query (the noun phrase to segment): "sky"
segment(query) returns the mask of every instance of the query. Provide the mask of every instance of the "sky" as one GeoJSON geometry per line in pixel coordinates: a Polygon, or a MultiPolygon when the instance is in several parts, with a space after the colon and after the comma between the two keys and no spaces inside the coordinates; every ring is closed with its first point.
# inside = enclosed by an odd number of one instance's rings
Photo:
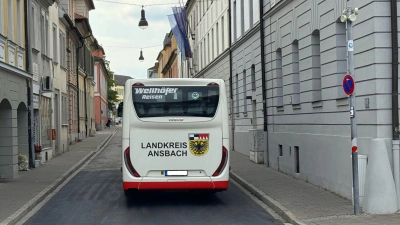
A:
{"type": "Polygon", "coordinates": [[[96,9],[90,11],[89,16],[89,20],[93,34],[99,43],[104,49],[106,56],[106,60],[110,61],[110,69],[116,74],[130,76],[134,78],[147,78],[147,69],[153,67],[156,61],[157,56],[163,47],[163,41],[166,33],[170,33],[171,29],[167,16],[172,14],[172,7],[182,5],[187,2],[182,0],[93,0],[96,9]],[[145,15],[149,25],[147,29],[140,29],[138,26],[141,16],[141,6],[132,5],[130,4],[144,5],[145,15]],[[139,59],[141,47],[143,52],[144,61],[140,63],[139,59]],[[158,5],[156,4],[174,3],[169,5],[158,5]],[[127,3],[125,4],[110,3],[112,2],[127,3]]]}

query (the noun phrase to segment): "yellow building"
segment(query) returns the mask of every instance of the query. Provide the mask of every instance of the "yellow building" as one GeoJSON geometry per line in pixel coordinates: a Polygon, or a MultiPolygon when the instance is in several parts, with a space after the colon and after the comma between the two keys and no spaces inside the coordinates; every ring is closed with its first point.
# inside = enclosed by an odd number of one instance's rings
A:
{"type": "Polygon", "coordinates": [[[128,79],[132,79],[134,77],[123,75],[114,75],[115,85],[115,91],[117,91],[118,95],[118,103],[122,102],[124,95],[124,91],[125,83],[128,79]]]}

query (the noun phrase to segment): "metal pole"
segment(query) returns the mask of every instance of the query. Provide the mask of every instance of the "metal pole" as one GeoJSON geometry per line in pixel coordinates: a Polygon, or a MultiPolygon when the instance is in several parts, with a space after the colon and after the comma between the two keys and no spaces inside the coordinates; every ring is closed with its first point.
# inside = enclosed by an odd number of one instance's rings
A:
{"type": "MultiPolygon", "coordinates": [[[[356,110],[356,103],[355,90],[350,96],[350,110],[351,132],[352,154],[352,161],[353,183],[353,188],[354,210],[354,214],[356,215],[360,214],[359,205],[359,188],[358,167],[358,163],[357,140],[357,133],[356,110]]],[[[348,59],[348,74],[355,76],[354,71],[354,50],[352,30],[352,21],[347,19],[347,35],[348,43],[347,41],[348,59]]],[[[349,6],[347,9],[347,18],[352,14],[352,10],[349,6]]]]}

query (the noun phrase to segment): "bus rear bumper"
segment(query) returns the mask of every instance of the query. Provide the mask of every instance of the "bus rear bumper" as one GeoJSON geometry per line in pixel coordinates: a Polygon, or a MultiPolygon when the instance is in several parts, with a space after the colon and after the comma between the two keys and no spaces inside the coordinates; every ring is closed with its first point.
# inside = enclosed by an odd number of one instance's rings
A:
{"type": "Polygon", "coordinates": [[[229,181],[159,181],[155,182],[123,182],[123,188],[125,191],[130,189],[145,190],[211,190],[222,191],[228,189],[229,181]]]}

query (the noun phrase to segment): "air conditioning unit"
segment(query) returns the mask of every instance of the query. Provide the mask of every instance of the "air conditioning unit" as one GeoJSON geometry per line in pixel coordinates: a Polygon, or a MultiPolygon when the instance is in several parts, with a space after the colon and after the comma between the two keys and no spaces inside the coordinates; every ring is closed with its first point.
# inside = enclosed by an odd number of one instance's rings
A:
{"type": "Polygon", "coordinates": [[[51,76],[44,76],[46,77],[42,77],[42,91],[47,92],[45,91],[49,92],[47,91],[52,91],[52,81],[51,76]]]}

